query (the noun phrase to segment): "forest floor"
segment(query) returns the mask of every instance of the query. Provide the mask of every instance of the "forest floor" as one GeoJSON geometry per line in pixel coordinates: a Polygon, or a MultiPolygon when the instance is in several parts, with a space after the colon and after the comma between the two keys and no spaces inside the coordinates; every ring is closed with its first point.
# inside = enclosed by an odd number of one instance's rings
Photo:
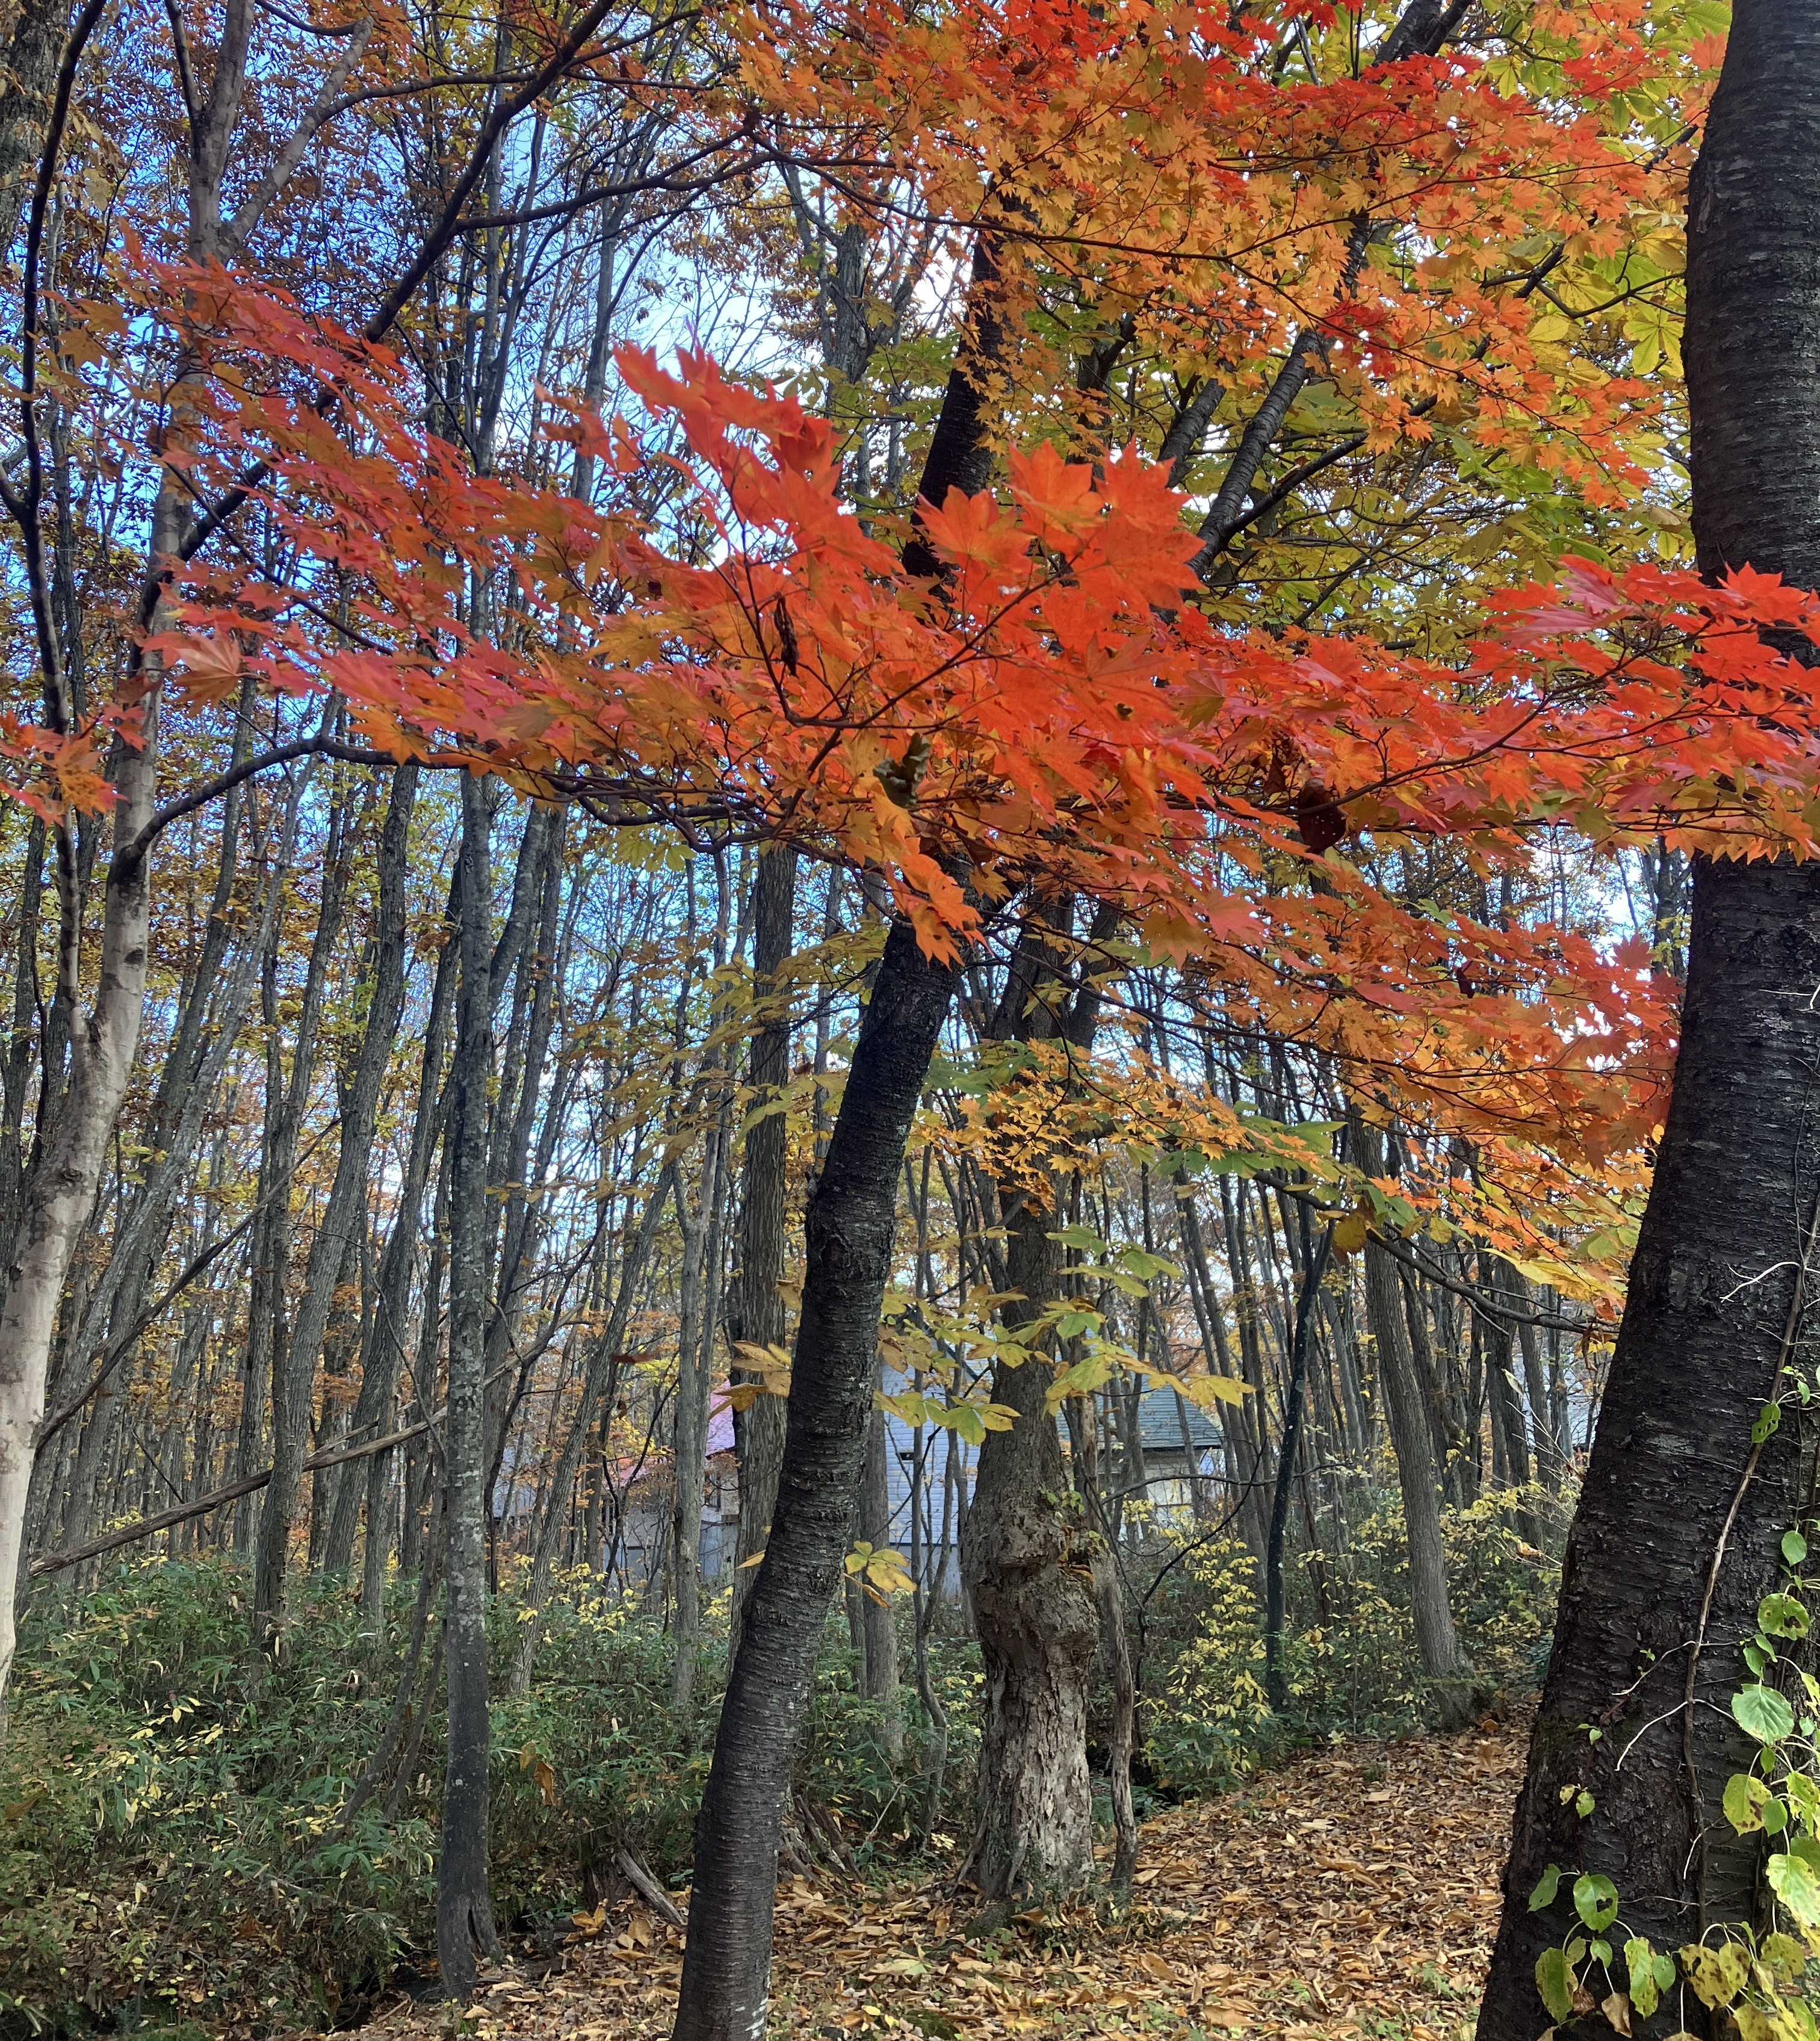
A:
{"type": "MultiPolygon", "coordinates": [[[[1460,1737],[1331,1745],[1223,1795],[1170,1809],[1144,1825],[1135,1906],[1120,1925],[1031,1915],[984,1943],[963,1939],[977,1900],[937,1883],[863,1890],[834,1880],[784,1879],[780,1890],[772,2032],[804,2041],[889,2034],[933,2041],[1084,2041],[1095,2035],[1142,2034],[1161,2041],[1469,2041],[1498,1909],[1498,1883],[1525,1746],[1521,1726],[1489,1722],[1460,1737]]],[[[493,2041],[532,2035],[576,2041],[660,2041],[668,2032],[681,1958],[681,1936],[632,1902],[608,1911],[597,1936],[568,1946],[546,1975],[509,1974],[478,2001],[463,2031],[493,2041]]],[[[406,2002],[376,2018],[358,2041],[418,2041],[449,2033],[442,2008],[406,2002]]]]}

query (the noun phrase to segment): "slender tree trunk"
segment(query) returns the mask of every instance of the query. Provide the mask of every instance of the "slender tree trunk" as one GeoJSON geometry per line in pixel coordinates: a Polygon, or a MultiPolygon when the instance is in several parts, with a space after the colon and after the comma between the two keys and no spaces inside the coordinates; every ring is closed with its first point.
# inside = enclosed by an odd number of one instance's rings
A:
{"type": "Polygon", "coordinates": [[[844,1571],[869,1418],[879,1314],[895,1243],[896,1195],[906,1143],[928,1067],[952,1000],[959,967],[924,958],[908,924],[894,924],[860,1031],[823,1167],[805,1219],[805,1273],[782,1466],[770,1533],[726,1693],[697,1829],[689,1932],[676,2027],[677,2041],[764,2041],[777,1853],[790,1774],[824,1620],[844,1571]]]}
{"type": "Polygon", "coordinates": [[[700,1622],[700,1544],[705,1474],[705,1438],[708,1413],[711,1356],[704,1349],[704,1301],[712,1184],[719,1168],[715,1145],[711,1137],[704,1159],[701,1207],[692,1209],[680,1180],[674,1188],[683,1245],[678,1310],[678,1376],[673,1436],[674,1486],[670,1561],[676,1594],[671,1627],[674,1646],[670,1698],[672,1711],[685,1715],[692,1703],[700,1622]]]}
{"type": "MultiPolygon", "coordinates": [[[[784,1274],[788,1192],[788,1126],[784,1098],[789,1077],[791,1024],[788,994],[780,975],[793,952],[796,853],[789,846],[776,845],[760,852],[753,890],[754,999],[757,1023],[752,1039],[749,1074],[753,1099],[742,1160],[740,1268],[733,1304],[732,1338],[763,1347],[783,1344],[787,1331],[787,1311],[779,1288],[784,1274]]],[[[774,1505],[784,1434],[784,1409],[780,1398],[762,1395],[737,1418],[740,1501],[728,1661],[736,1656],[756,1570],[744,1563],[763,1551],[774,1505]]]]}
{"type": "MultiPolygon", "coordinates": [[[[459,937],[444,944],[433,983],[410,1146],[391,1231],[381,1260],[374,1308],[363,1337],[361,1388],[350,1420],[351,1432],[384,1433],[395,1399],[399,1367],[404,1355],[410,1289],[423,1200],[435,1150],[446,1123],[450,1101],[442,1082],[451,1005],[454,998],[460,948],[459,937]]],[[[325,1571],[344,1572],[352,1562],[362,1486],[368,1499],[368,1541],[374,1539],[374,1502],[385,1493],[391,1455],[375,1455],[364,1471],[351,1465],[339,1473],[322,1558],[325,1571]]],[[[451,895],[448,917],[459,923],[460,898],[451,895]]]]}
{"type": "MultiPolygon", "coordinates": [[[[861,1621],[865,1692],[868,1699],[879,1705],[881,1739],[894,1764],[902,1757],[903,1739],[898,1644],[894,1612],[889,1601],[864,1599],[861,1621]]],[[[883,1410],[875,1405],[869,1425],[860,1488],[857,1530],[860,1539],[881,1551],[891,1544],[887,1453],[887,1430],[883,1410]]]]}
{"type": "MultiPolygon", "coordinates": [[[[1779,1582],[1778,1541],[1812,1506],[1804,1462],[1812,1438],[1788,1396],[1781,1425],[1753,1448],[1752,1425],[1799,1356],[1820,1178],[1814,1126],[1814,1071],[1820,1051],[1820,872],[1810,864],[1698,860],[1695,866],[1686,990],[1674,1089],[1631,1273],[1627,1304],[1565,1559],[1561,1604],[1505,1883],[1503,1915],[1479,2029],[1483,2041],[1532,2041],[1546,2020],[1533,1980],[1538,1952],[1568,1932],[1568,1881],[1554,1905],[1530,1912],[1530,1894],[1549,1862],[1612,1879],[1627,1928],[1673,1951],[1719,1924],[1754,1921],[1762,1904],[1761,1839],[1737,1837],[1718,1809],[1722,1788],[1750,1754],[1729,1711],[1759,1598],[1779,1582]],[[1574,1788],[1595,1803],[1582,1819],[1574,1788]]],[[[1694,528],[1700,567],[1709,577],[1745,563],[1808,589],[1820,583],[1820,9],[1780,0],[1738,0],[1689,196],[1686,366],[1691,408],[1694,528]]],[[[1649,2032],[1681,2024],[1683,1993],[1672,1992],[1649,2032]]]]}
{"type": "MultiPolygon", "coordinates": [[[[3,1708],[16,1643],[15,1597],[35,1445],[64,1278],[75,1242],[94,1200],[107,1144],[130,1078],[139,1036],[149,955],[149,891],[144,858],[133,852],[134,841],[151,818],[157,784],[158,700],[155,689],[143,697],[142,747],[123,747],[115,773],[114,858],[106,884],[99,979],[90,1010],[72,1032],[71,1079],[49,1147],[32,1177],[0,1316],[0,1711],[3,1708]]],[[[71,872],[67,876],[63,945],[67,982],[73,994],[80,939],[81,907],[71,872]]],[[[175,499],[154,532],[169,551],[185,506],[175,499]]],[[[177,494],[174,486],[160,494],[159,510],[177,494]]]]}
{"type": "MultiPolygon", "coordinates": [[[[315,1374],[333,1310],[335,1288],[362,1220],[381,1088],[392,1055],[406,986],[405,894],[408,837],[418,773],[415,765],[405,765],[395,773],[380,849],[379,895],[372,991],[354,1077],[341,1116],[336,1172],[310,1255],[302,1297],[283,1365],[276,1373],[273,1393],[273,1471],[261,1518],[254,1580],[254,1622],[261,1648],[273,1653],[282,1642],[288,1555],[303,1462],[309,1449],[309,1414],[315,1374]]],[[[325,898],[324,921],[339,922],[338,900],[333,917],[325,898]]]]}
{"type": "Polygon", "coordinates": [[[1265,1644],[1266,1692],[1272,1711],[1280,1715],[1288,1708],[1288,1688],[1283,1658],[1285,1616],[1284,1561],[1290,1490],[1295,1476],[1302,1433],[1306,1386],[1314,1309],[1331,1247],[1332,1227],[1325,1228],[1318,1246],[1309,1242],[1305,1207],[1303,1214],[1307,1265],[1296,1304],[1289,1345],[1288,1387],[1284,1427],[1266,1551],[1265,1644]]]}
{"type": "Polygon", "coordinates": [[[494,1058],[490,983],[490,821],[486,789],[470,776],[463,776],[461,965],[451,1143],[448,1395],[445,1437],[446,1593],[444,1631],[447,1677],[448,1749],[438,1857],[437,1945],[442,1986],[450,1997],[466,2001],[477,1983],[477,1959],[496,1961],[500,1953],[488,1890],[490,1742],[486,1627],[486,1446],[484,1379],[490,1215],[487,1208],[488,1091],[494,1058]]]}
{"type": "MultiPolygon", "coordinates": [[[[567,1497],[571,1494],[582,1454],[593,1431],[596,1410],[601,1411],[602,1454],[612,1413],[612,1386],[624,1356],[622,1352],[634,1303],[654,1245],[662,1211],[674,1185],[674,1164],[667,1165],[647,1198],[638,1225],[624,1248],[611,1314],[605,1333],[591,1353],[583,1380],[581,1402],[551,1482],[552,1506],[541,1521],[525,1599],[531,1614],[524,1623],[512,1677],[512,1692],[521,1699],[528,1693],[541,1620],[567,1497]]],[[[598,1564],[598,1551],[590,1547],[589,1564],[598,1564]]],[[[595,1524],[598,1520],[598,1502],[592,1504],[595,1524]]]]}
{"type": "MultiPolygon", "coordinates": [[[[1443,1721],[1449,1727],[1462,1726],[1470,1710],[1471,1694],[1463,1678],[1471,1670],[1454,1623],[1440,1524],[1440,1488],[1423,1395],[1408,1337],[1398,1264],[1385,1249],[1368,1240],[1364,1254],[1367,1320],[1372,1337],[1406,1524],[1412,1614],[1423,1672],[1436,1684],[1443,1721]]],[[[1382,1135],[1354,1112],[1348,1132],[1356,1161],[1369,1177],[1383,1173],[1382,1135]]]]}

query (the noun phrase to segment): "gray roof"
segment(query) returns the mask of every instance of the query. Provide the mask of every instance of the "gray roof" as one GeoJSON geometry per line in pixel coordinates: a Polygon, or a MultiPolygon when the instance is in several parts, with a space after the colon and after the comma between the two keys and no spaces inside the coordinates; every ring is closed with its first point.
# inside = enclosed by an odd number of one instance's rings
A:
{"type": "Polygon", "coordinates": [[[1185,1413],[1189,1443],[1196,1452],[1216,1448],[1222,1444],[1222,1434],[1211,1417],[1195,1404],[1182,1398],[1179,1413],[1177,1392],[1166,1387],[1156,1387],[1145,1394],[1139,1403],[1139,1430],[1145,1452],[1179,1452],[1183,1449],[1182,1413],[1185,1413]]]}

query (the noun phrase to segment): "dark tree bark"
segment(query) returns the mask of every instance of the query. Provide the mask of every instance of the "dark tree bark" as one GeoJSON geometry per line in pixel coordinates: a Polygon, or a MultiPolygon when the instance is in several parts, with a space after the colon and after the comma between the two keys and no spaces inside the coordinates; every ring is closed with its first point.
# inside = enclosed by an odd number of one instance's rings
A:
{"type": "MultiPolygon", "coordinates": [[[[1751,1920],[1759,1903],[1760,1843],[1736,1837],[1717,1806],[1727,1777],[1749,1757],[1728,1711],[1757,1600],[1776,1583],[1778,1540],[1806,1507],[1799,1425],[1789,1418],[1754,1452],[1751,1425],[1798,1351],[1820,1163],[1813,1121],[1820,1043],[1820,870],[1789,863],[1696,862],[1686,990],[1675,1085],[1582,1498],[1569,1537],[1555,1641],[1505,1881],[1503,1917],[1479,2031],[1482,2041],[1531,2041],[1547,2020],[1532,1978],[1538,1951],[1565,1933],[1562,1903],[1530,1913],[1528,1898],[1549,1861],[1611,1877],[1629,1930],[1673,1950],[1716,1923],[1751,1920]],[[1583,1822],[1562,1796],[1582,1785],[1597,1803],[1583,1822]]],[[[1740,0],[1689,195],[1686,368],[1691,406],[1694,532],[1704,573],[1748,564],[1809,589],[1820,582],[1820,9],[1778,0],[1740,0]]],[[[1674,1993],[1647,2031],[1703,2017],[1691,1996],[1674,1993]]]]}
{"type": "Polygon", "coordinates": [[[895,1233],[896,1195],[906,1143],[929,1065],[952,1000],[958,967],[925,959],[908,924],[894,924],[864,1019],[818,1183],[805,1219],[805,1276],[776,1503],[723,1704],[697,1829],[688,1940],[675,2031],[679,2041],[764,2041],[777,1852],[790,1774],[825,1618],[843,1574],[872,1401],[872,1365],[895,1233]]]}
{"type": "Polygon", "coordinates": [[[448,1749],[438,1856],[437,1946],[442,1985],[450,1997],[466,2001],[477,1982],[477,1959],[497,1959],[500,1950],[491,1911],[487,1877],[490,1753],[486,1627],[486,1556],[485,1354],[490,1216],[487,1209],[488,1087],[493,1059],[490,941],[490,818],[486,788],[464,775],[460,986],[451,1137],[448,1398],[445,1437],[446,1593],[444,1634],[447,1673],[448,1749]]]}
{"type": "MultiPolygon", "coordinates": [[[[752,1037],[749,1074],[756,1120],[746,1135],[742,1169],[740,1263],[730,1327],[734,1341],[765,1346],[783,1343],[788,1314],[779,1288],[784,1273],[788,1191],[788,1121],[782,1097],[789,1078],[791,1018],[787,991],[779,976],[793,951],[796,853],[778,845],[761,853],[753,887],[754,998],[758,1024],[752,1037]]],[[[784,1412],[779,1398],[764,1395],[737,1418],[740,1507],[728,1661],[736,1656],[756,1570],[743,1563],[763,1551],[773,1508],[784,1442],[784,1412]]]]}

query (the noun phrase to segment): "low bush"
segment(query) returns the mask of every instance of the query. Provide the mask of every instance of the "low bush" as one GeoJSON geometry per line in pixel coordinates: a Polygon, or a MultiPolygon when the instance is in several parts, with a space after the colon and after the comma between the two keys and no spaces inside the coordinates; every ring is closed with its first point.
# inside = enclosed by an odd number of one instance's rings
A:
{"type": "MultiPolygon", "coordinates": [[[[1149,1612],[1144,1730],[1148,1760],[1157,1784],[1187,1791],[1220,1788],[1288,1748],[1340,1729],[1372,1736],[1404,1734],[1426,1720],[1431,1697],[1417,1654],[1409,1603],[1406,1538],[1399,1507],[1386,1501],[1348,1527],[1344,1551],[1290,1553],[1284,1567],[1288,1611],[1283,1658],[1290,1705],[1284,1716],[1272,1715],[1265,1696],[1264,1637],[1253,1558],[1237,1536],[1175,1533],[1180,1555],[1149,1612]]],[[[1515,1525],[1520,1515],[1558,1523],[1561,1505],[1533,1488],[1485,1496],[1470,1508],[1443,1512],[1443,1530],[1454,1616],[1476,1680],[1488,1688],[1525,1696],[1538,1684],[1559,1586],[1559,1558],[1526,1542],[1515,1525]]]]}
{"type": "MultiPolygon", "coordinates": [[[[303,1583],[280,1665],[253,1653],[244,1573],[230,1558],[123,1566],[82,1599],[39,1602],[21,1641],[10,1735],[0,1755],[0,2032],[10,2037],[119,2028],[166,2037],[185,2024],[255,2033],[346,2023],[382,1985],[433,1948],[435,1816],[443,1768],[439,1700],[425,1650],[398,1760],[350,1822],[342,1810],[383,1736],[403,1668],[413,1583],[396,1588],[383,1635],[374,1635],[338,1583],[303,1583]]],[[[493,1609],[492,1891],[502,1928],[539,1941],[601,1890],[616,1848],[629,1848],[659,1877],[678,1881],[685,1865],[724,1672],[725,1597],[713,1606],[692,1707],[683,1715],[670,1709],[670,1647],[655,1620],[582,1577],[550,1604],[529,1695],[503,1692],[520,1631],[521,1605],[508,1589],[493,1609]]],[[[977,1658],[970,1648],[937,1642],[931,1667],[953,1722],[943,1806],[930,1810],[920,1780],[930,1740],[911,1696],[905,1763],[887,1758],[878,1710],[858,1692],[844,1620],[832,1621],[799,1770],[800,1788],[838,1812],[864,1864],[953,1824],[968,1795],[977,1658]]]]}

